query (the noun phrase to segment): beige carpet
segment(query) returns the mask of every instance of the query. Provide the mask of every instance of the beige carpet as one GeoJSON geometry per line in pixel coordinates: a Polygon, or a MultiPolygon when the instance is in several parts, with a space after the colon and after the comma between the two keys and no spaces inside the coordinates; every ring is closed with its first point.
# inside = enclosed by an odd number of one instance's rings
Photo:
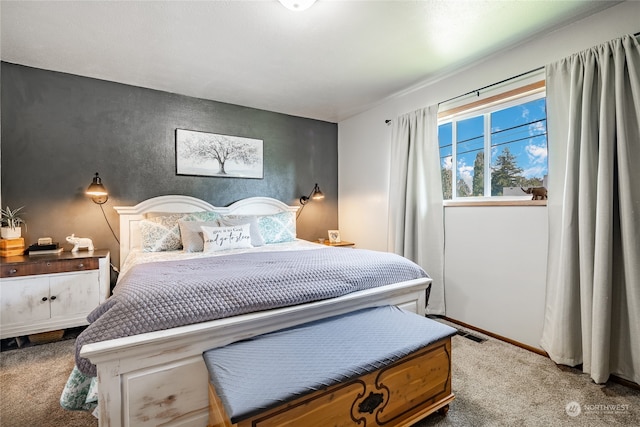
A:
{"type": "Polygon", "coordinates": [[[98,425],[97,419],[90,414],[82,411],[66,411],[59,405],[59,398],[74,364],[73,351],[74,339],[56,342],[7,351],[0,352],[0,427],[92,427],[98,425]]]}
{"type": "Polygon", "coordinates": [[[452,387],[456,397],[446,417],[434,414],[413,427],[444,426],[526,426],[539,427],[578,426],[592,427],[611,426],[640,426],[640,391],[610,382],[605,385],[594,384],[590,377],[578,370],[556,365],[548,358],[466,329],[461,330],[488,340],[480,343],[456,335],[452,341],[452,387]]]}
{"type": "MultiPolygon", "coordinates": [[[[545,427],[568,426],[640,426],[640,391],[617,384],[595,385],[589,377],[575,370],[558,367],[547,358],[490,338],[486,342],[478,343],[457,335],[453,339],[453,389],[456,396],[446,417],[435,414],[413,427],[444,426],[537,426],[545,427]],[[571,410],[571,416],[567,414],[567,405],[571,410]]],[[[58,404],[59,397],[73,365],[73,339],[54,343],[0,352],[0,427],[62,427],[97,426],[97,421],[88,413],[65,411],[58,404]]]]}

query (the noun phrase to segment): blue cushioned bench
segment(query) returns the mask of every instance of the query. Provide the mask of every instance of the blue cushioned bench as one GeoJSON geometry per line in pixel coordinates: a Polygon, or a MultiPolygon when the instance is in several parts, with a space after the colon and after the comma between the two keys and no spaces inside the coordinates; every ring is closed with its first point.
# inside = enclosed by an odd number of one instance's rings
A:
{"type": "Polygon", "coordinates": [[[267,334],[207,351],[203,355],[210,377],[210,426],[297,426],[356,425],[364,420],[366,425],[409,425],[437,410],[446,413],[453,396],[451,389],[451,354],[450,337],[456,333],[455,329],[438,322],[392,306],[382,306],[358,311],[267,334]]]}

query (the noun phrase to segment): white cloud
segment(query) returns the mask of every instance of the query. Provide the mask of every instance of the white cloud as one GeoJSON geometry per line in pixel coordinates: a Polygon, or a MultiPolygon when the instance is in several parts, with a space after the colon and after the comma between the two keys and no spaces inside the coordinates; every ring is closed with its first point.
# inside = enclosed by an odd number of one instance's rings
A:
{"type": "Polygon", "coordinates": [[[452,170],[452,156],[448,156],[443,159],[442,160],[442,168],[444,168],[446,170],[452,170]]]}
{"type": "Polygon", "coordinates": [[[494,162],[496,158],[499,153],[499,147],[495,146],[492,146],[491,149],[491,161],[494,162]]]}
{"type": "Polygon", "coordinates": [[[547,149],[546,145],[529,144],[525,147],[530,163],[537,164],[546,163],[547,155],[547,149]]]}
{"type": "Polygon", "coordinates": [[[532,122],[528,127],[529,129],[529,135],[532,136],[537,136],[546,132],[546,126],[544,122],[542,121],[532,122]]]}
{"type": "Polygon", "coordinates": [[[522,172],[522,174],[525,178],[542,177],[547,174],[547,169],[546,165],[536,165],[526,169],[522,172]]]}
{"type": "Polygon", "coordinates": [[[458,174],[457,179],[463,179],[469,188],[469,189],[473,189],[472,183],[473,173],[473,166],[466,165],[464,161],[460,160],[458,163],[458,174]]]}

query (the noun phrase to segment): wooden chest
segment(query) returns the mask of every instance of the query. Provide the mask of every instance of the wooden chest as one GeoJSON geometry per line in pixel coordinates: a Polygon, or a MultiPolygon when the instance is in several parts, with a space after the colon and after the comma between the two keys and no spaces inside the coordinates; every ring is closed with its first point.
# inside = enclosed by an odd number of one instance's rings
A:
{"type": "Polygon", "coordinates": [[[234,424],[227,417],[224,407],[213,386],[209,385],[210,413],[209,427],[252,427],[295,427],[358,426],[362,427],[379,426],[409,426],[437,411],[445,415],[454,396],[451,389],[451,338],[447,337],[441,341],[433,344],[407,356],[394,364],[366,375],[312,393],[234,424]]]}
{"type": "Polygon", "coordinates": [[[451,388],[451,337],[456,330],[430,319],[389,306],[361,310],[261,336],[205,352],[203,356],[210,374],[209,393],[210,408],[209,427],[262,427],[391,426],[410,426],[435,411],[447,412],[449,403],[454,399],[451,388]]]}

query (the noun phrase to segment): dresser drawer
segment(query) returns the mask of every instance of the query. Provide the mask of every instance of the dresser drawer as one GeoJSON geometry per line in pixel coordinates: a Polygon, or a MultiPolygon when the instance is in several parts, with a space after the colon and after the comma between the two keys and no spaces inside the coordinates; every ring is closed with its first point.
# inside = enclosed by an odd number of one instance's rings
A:
{"type": "Polygon", "coordinates": [[[99,267],[99,258],[82,258],[80,259],[46,260],[39,262],[33,262],[14,264],[3,264],[0,273],[0,277],[4,278],[35,275],[70,272],[89,270],[97,270],[99,267]]]}

